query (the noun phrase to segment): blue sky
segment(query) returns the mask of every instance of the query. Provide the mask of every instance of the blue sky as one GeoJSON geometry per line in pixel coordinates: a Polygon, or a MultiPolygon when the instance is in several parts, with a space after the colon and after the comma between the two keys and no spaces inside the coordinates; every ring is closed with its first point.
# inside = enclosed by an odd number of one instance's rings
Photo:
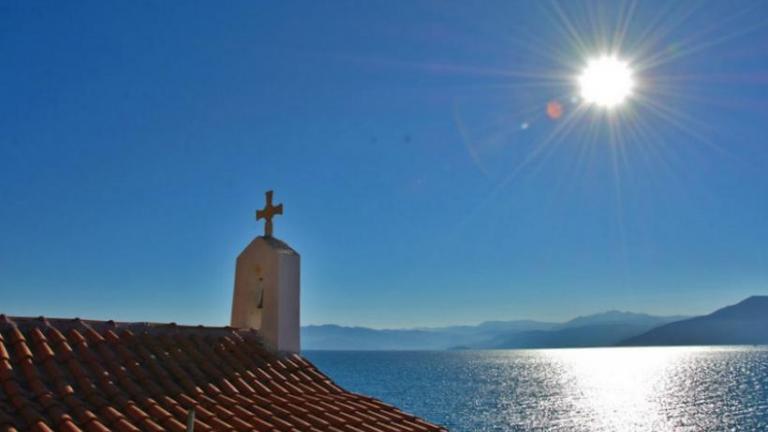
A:
{"type": "Polygon", "coordinates": [[[235,255],[262,229],[252,217],[270,187],[286,213],[275,221],[275,234],[302,253],[303,324],[330,323],[400,327],[525,318],[560,320],[609,308],[665,314],[706,312],[753,294],[768,294],[768,128],[768,6],[763,2],[624,3],[454,2],[87,2],[6,2],[0,9],[0,310],[9,314],[222,325],[229,321],[235,255]],[[588,58],[620,45],[619,55],[636,66],[637,95],[608,115],[581,105],[574,79],[588,58]],[[564,116],[553,120],[545,114],[548,101],[560,102],[564,116]]]}

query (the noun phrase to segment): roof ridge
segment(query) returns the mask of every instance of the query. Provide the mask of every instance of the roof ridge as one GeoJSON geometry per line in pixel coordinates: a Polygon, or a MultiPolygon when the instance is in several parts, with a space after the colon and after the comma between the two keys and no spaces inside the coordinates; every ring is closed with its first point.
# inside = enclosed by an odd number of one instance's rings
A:
{"type": "Polygon", "coordinates": [[[35,317],[27,316],[12,316],[5,314],[0,314],[0,326],[9,325],[27,328],[38,326],[53,326],[61,329],[82,328],[89,328],[100,332],[107,329],[118,330],[130,330],[136,333],[171,334],[178,332],[195,332],[201,335],[235,335],[243,339],[256,340],[264,344],[262,337],[256,329],[241,329],[228,326],[214,326],[178,324],[174,322],[162,323],[163,322],[99,320],[83,319],[79,317],[71,318],[57,318],[42,316],[35,317]]]}

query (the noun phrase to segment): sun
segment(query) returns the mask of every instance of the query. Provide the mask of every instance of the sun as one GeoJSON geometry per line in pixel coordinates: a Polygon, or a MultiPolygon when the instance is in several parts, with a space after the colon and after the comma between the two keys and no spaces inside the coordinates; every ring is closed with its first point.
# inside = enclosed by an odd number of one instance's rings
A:
{"type": "Polygon", "coordinates": [[[580,94],[584,102],[608,109],[614,108],[621,104],[632,94],[635,84],[633,73],[628,63],[611,56],[602,56],[588,61],[586,67],[578,79],[580,94]]]}

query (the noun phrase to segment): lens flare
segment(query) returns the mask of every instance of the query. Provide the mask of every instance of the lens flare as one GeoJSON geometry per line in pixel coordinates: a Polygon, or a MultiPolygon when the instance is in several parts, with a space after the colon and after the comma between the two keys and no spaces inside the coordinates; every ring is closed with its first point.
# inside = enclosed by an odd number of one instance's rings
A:
{"type": "Polygon", "coordinates": [[[558,101],[554,100],[547,103],[546,110],[547,114],[550,119],[555,120],[559,119],[563,114],[563,107],[558,101]]]}

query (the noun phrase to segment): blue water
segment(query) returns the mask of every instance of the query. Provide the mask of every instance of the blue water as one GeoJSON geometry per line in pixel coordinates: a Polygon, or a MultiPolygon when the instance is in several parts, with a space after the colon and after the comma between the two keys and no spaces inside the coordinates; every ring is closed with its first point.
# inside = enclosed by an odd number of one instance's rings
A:
{"type": "Polygon", "coordinates": [[[440,424],[455,432],[530,431],[768,431],[768,349],[749,347],[672,347],[668,348],[604,348],[582,349],[439,352],[305,352],[306,356],[340,385],[349,390],[373,396],[398,406],[406,411],[440,424]]]}

